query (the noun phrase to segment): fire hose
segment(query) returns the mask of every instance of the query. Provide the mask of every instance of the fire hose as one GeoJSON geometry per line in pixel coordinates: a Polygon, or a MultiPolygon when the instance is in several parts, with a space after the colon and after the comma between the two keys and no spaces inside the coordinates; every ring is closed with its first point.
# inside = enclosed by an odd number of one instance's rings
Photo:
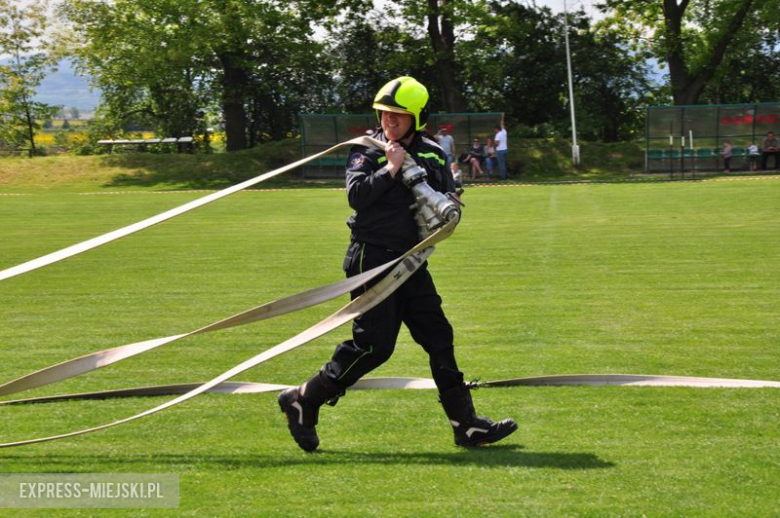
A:
{"type": "MultiPolygon", "coordinates": [[[[285,314],[318,304],[344,294],[393,268],[382,280],[335,313],[295,336],[249,359],[208,382],[193,388],[177,398],[130,417],[99,426],[58,435],[1,444],[2,448],[55,440],[98,431],[148,416],[183,402],[202,393],[259,364],[302,345],[350,321],[374,307],[400,287],[429,257],[435,244],[451,235],[459,221],[460,213],[453,202],[436,198],[435,216],[422,224],[421,235],[428,235],[421,242],[397,259],[358,276],[263,305],[187,333],[144,341],[90,354],[43,369],[0,386],[0,395],[7,395],[71,378],[140,354],[188,336],[245,324],[285,314]]],[[[0,281],[68,258],[139,231],[263,181],[344,146],[357,144],[383,148],[384,143],[368,137],[362,137],[335,146],[323,152],[241,183],[145,220],[0,272],[0,281]]],[[[415,181],[416,190],[415,199],[418,205],[425,203],[423,197],[436,193],[432,190],[420,190],[419,181],[415,181]]]]}
{"type": "MultiPolygon", "coordinates": [[[[186,333],[148,340],[93,353],[48,367],[0,385],[0,396],[5,396],[62,381],[118,362],[190,336],[252,323],[308,308],[343,295],[389,271],[381,281],[332,315],[295,336],[243,362],[205,383],[166,385],[32,398],[0,402],[0,405],[49,402],[76,399],[100,399],[110,397],[180,395],[172,400],[132,416],[99,426],[51,436],[0,444],[0,448],[33,444],[91,433],[136,420],[175,406],[205,392],[240,393],[257,393],[282,390],[286,385],[227,381],[243,372],[325,334],[371,309],[391,294],[423,264],[433,251],[434,245],[451,235],[460,219],[457,200],[434,191],[425,181],[425,172],[407,157],[401,181],[414,193],[416,218],[423,241],[399,258],[357,276],[271,302],[186,333]]],[[[35,270],[122,238],[257,184],[347,145],[360,145],[383,148],[385,143],[367,137],[361,137],[337,145],[327,150],[128,226],[5,270],[0,271],[0,281],[35,270]]],[[[780,382],[688,377],[608,374],[603,376],[586,374],[512,379],[477,384],[483,387],[580,385],[609,385],[731,387],[780,387],[780,382]]],[[[432,379],[380,378],[360,380],[353,389],[402,388],[435,389],[432,379]]]]}

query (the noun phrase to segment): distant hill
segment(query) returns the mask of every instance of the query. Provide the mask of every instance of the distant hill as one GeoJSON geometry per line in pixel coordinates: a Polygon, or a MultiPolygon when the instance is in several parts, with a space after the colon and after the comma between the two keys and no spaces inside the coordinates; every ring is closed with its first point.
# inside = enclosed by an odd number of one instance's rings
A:
{"type": "Polygon", "coordinates": [[[93,112],[99,102],[100,92],[90,88],[88,77],[77,76],[69,60],[63,60],[58,66],[56,72],[49,72],[36,90],[35,100],[52,105],[78,108],[82,112],[93,112]]]}

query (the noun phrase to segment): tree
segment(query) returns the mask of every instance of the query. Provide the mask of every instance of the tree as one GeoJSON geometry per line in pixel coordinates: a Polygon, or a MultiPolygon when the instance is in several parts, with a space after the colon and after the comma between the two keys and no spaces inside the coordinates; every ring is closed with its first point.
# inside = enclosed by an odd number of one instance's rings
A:
{"type": "Polygon", "coordinates": [[[95,76],[104,94],[104,102],[110,113],[126,115],[144,113],[170,129],[177,120],[192,133],[215,104],[223,117],[228,151],[244,149],[265,135],[261,128],[273,126],[275,135],[294,118],[288,112],[298,107],[289,94],[300,88],[291,88],[292,77],[305,80],[311,77],[318,46],[310,41],[315,21],[334,14],[338,1],[332,0],[259,1],[254,0],[116,0],[109,5],[91,0],[67,0],[63,13],[71,22],[80,42],[75,51],[80,65],[95,76]]]}
{"type": "Polygon", "coordinates": [[[718,75],[722,68],[728,51],[737,54],[750,47],[759,31],[755,30],[755,22],[762,11],[776,9],[776,0],[657,0],[605,0],[602,9],[611,14],[604,25],[605,30],[612,30],[630,37],[636,50],[645,52],[666,63],[668,67],[673,99],[676,105],[696,104],[707,87],[718,75]]]}
{"type": "MultiPolygon", "coordinates": [[[[538,133],[565,132],[568,128],[568,102],[562,17],[533,3],[501,2],[494,0],[401,0],[392,11],[373,9],[369,0],[131,0],[66,0],[62,12],[72,24],[74,49],[80,69],[91,74],[104,94],[100,111],[115,128],[149,124],[169,135],[200,133],[219,116],[226,131],[228,151],[250,147],[264,140],[282,138],[295,128],[297,112],[362,112],[370,110],[371,100],[380,86],[393,77],[412,74],[430,88],[432,111],[506,111],[510,126],[545,129],[538,133]],[[312,32],[316,24],[329,29],[331,38],[316,39],[312,32]]],[[[584,12],[572,14],[572,48],[575,55],[575,88],[582,131],[591,137],[612,140],[631,133],[637,124],[635,105],[642,102],[648,88],[642,53],[633,52],[611,32],[595,33],[584,12]]]]}
{"type": "Polygon", "coordinates": [[[588,18],[581,12],[570,13],[570,46],[572,54],[575,101],[578,133],[585,139],[611,142],[634,139],[643,129],[643,111],[638,107],[647,105],[654,90],[646,61],[633,55],[614,34],[599,34],[593,31],[588,18]]]}
{"type": "Polygon", "coordinates": [[[141,0],[137,1],[119,0],[111,4],[90,0],[68,0],[62,4],[59,13],[71,26],[69,51],[75,58],[79,71],[89,74],[102,92],[100,112],[103,128],[113,133],[132,128],[152,128],[164,136],[193,135],[203,124],[199,109],[211,101],[209,88],[210,72],[201,58],[197,56],[198,40],[206,36],[196,28],[192,15],[193,3],[189,0],[141,0]]]}
{"type": "Polygon", "coordinates": [[[465,70],[464,78],[467,86],[471,109],[475,111],[505,111],[508,125],[535,126],[557,120],[566,120],[568,115],[565,108],[566,84],[565,49],[562,44],[563,26],[552,14],[550,9],[516,3],[486,2],[484,6],[485,14],[477,21],[474,37],[462,44],[461,49],[465,70]]]}
{"type": "Polygon", "coordinates": [[[413,75],[425,84],[438,108],[452,112],[462,112],[468,109],[468,101],[464,94],[461,63],[459,57],[456,29],[463,24],[465,14],[471,7],[473,0],[404,0],[394,3],[391,10],[370,9],[371,2],[357,1],[338,4],[342,9],[346,5],[354,9],[343,14],[344,21],[332,29],[332,36],[336,43],[328,49],[336,59],[333,63],[336,69],[335,81],[342,83],[356,76],[341,73],[341,67],[357,73],[361,89],[371,85],[371,97],[387,80],[399,75],[413,75]],[[355,60],[356,56],[370,56],[376,58],[355,60]],[[371,70],[376,72],[372,78],[371,70]]]}
{"type": "Polygon", "coordinates": [[[35,89],[40,83],[51,63],[47,54],[36,51],[46,27],[46,5],[42,2],[32,2],[22,10],[9,0],[0,0],[0,55],[10,55],[10,60],[5,64],[0,65],[0,139],[13,146],[19,146],[29,142],[32,157],[36,154],[35,135],[40,126],[39,122],[51,118],[56,108],[33,100],[35,89]]]}
{"type": "Polygon", "coordinates": [[[326,48],[327,60],[319,64],[330,71],[330,98],[322,100],[331,104],[323,111],[358,113],[370,111],[374,96],[387,81],[400,76],[411,75],[427,86],[431,97],[431,111],[447,110],[439,83],[438,73],[429,64],[434,60],[429,42],[422,36],[412,34],[398,23],[387,19],[382,14],[371,11],[362,16],[345,16],[344,22],[333,28],[333,37],[329,38],[333,43],[326,48]]]}
{"type": "MultiPolygon", "coordinates": [[[[532,4],[504,3],[486,1],[470,15],[472,32],[459,46],[460,60],[464,65],[464,80],[471,109],[475,111],[501,111],[506,113],[507,124],[514,129],[514,133],[530,136],[546,136],[552,134],[570,134],[570,125],[563,13],[555,16],[549,8],[532,4]]],[[[598,35],[584,11],[569,13],[570,46],[572,53],[574,90],[577,109],[578,133],[585,138],[612,141],[633,136],[640,127],[637,106],[642,104],[651,88],[647,67],[642,57],[635,55],[613,35],[598,35]]]]}
{"type": "Polygon", "coordinates": [[[296,123],[296,113],[305,109],[309,99],[316,105],[324,80],[331,81],[332,77],[321,61],[323,46],[312,39],[316,23],[328,21],[340,8],[363,5],[361,0],[299,0],[289,1],[221,0],[200,5],[202,26],[208,27],[209,36],[205,54],[220,66],[216,75],[227,139],[227,150],[240,149],[270,138],[282,138],[296,123]]]}
{"type": "Polygon", "coordinates": [[[748,103],[780,100],[780,12],[765,9],[761,14],[761,18],[757,20],[751,19],[751,30],[747,32],[748,42],[738,41],[739,52],[729,52],[715,76],[702,93],[701,101],[712,104],[735,103],[748,103]]]}
{"type": "Polygon", "coordinates": [[[328,38],[332,43],[326,50],[328,57],[328,67],[334,71],[338,70],[335,76],[327,102],[328,106],[324,111],[330,110],[348,113],[362,113],[370,110],[370,101],[382,85],[386,77],[393,74],[386,70],[385,57],[388,53],[383,47],[382,35],[395,30],[384,26],[382,33],[376,29],[381,25],[375,22],[373,15],[367,17],[346,17],[342,25],[337,28],[340,38],[328,38]],[[356,55],[361,55],[363,59],[352,59],[356,55]]]}
{"type": "Polygon", "coordinates": [[[460,85],[458,74],[459,68],[456,58],[455,47],[454,17],[452,0],[427,0],[427,32],[434,52],[436,69],[439,80],[439,85],[442,91],[445,110],[453,112],[464,112],[467,108],[467,102],[460,85]]]}
{"type": "MultiPolygon", "coordinates": [[[[389,18],[384,11],[370,13],[366,16],[347,16],[338,30],[338,42],[330,51],[335,80],[334,109],[345,111],[366,111],[373,95],[384,81],[395,75],[414,75],[431,89],[432,111],[503,111],[516,131],[531,127],[526,134],[547,134],[552,131],[568,132],[568,102],[562,15],[553,15],[550,9],[531,3],[511,3],[488,0],[427,0],[423,2],[407,0],[396,4],[401,6],[402,17],[389,18]]],[[[643,103],[651,87],[643,57],[633,53],[614,36],[596,34],[585,12],[572,13],[572,47],[575,53],[575,89],[582,123],[580,131],[588,137],[611,141],[635,134],[641,126],[637,106],[643,103]]]]}

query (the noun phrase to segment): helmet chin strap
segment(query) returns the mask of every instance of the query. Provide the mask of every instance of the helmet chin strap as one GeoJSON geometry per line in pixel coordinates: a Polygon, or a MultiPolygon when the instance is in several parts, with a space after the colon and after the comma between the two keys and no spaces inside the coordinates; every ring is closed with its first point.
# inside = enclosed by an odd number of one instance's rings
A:
{"type": "MultiPolygon", "coordinates": [[[[412,139],[410,138],[417,132],[412,126],[404,135],[397,140],[401,145],[404,149],[408,149],[408,145],[411,144],[412,139]]],[[[384,137],[389,139],[383,130],[384,137]]]]}
{"type": "Polygon", "coordinates": [[[409,129],[400,140],[405,140],[413,135],[416,131],[414,128],[414,122],[410,127],[409,129]]]}

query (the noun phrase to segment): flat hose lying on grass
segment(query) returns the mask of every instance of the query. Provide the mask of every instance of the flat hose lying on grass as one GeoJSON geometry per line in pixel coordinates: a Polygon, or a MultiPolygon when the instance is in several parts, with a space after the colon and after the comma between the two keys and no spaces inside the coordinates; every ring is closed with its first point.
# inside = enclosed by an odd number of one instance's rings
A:
{"type": "MultiPolygon", "coordinates": [[[[473,383],[476,388],[494,388],[518,386],[533,387],[558,386],[617,386],[662,387],[731,388],[780,388],[780,382],[755,380],[654,375],[596,374],[581,374],[577,375],[558,375],[518,378],[498,381],[473,383]]],[[[182,383],[178,384],[140,387],[38,397],[5,401],[0,402],[0,406],[39,403],[49,403],[73,400],[98,400],[128,397],[145,397],[184,394],[202,385],[202,383],[182,383]]],[[[433,379],[425,378],[390,378],[364,378],[355,383],[349,390],[411,389],[416,390],[428,390],[437,388],[433,379]]],[[[294,386],[289,385],[248,382],[223,382],[207,390],[206,393],[223,394],[255,394],[281,391],[294,386]]]]}
{"type": "MultiPolygon", "coordinates": [[[[191,335],[245,324],[303,309],[344,294],[393,268],[384,278],[331,316],[284,342],[251,358],[202,385],[191,387],[183,395],[156,407],[130,417],[99,426],[58,435],[1,444],[0,447],[10,447],[55,440],[89,433],[126,423],[158,412],[183,402],[214,387],[247,370],[276,356],[300,346],[363,314],[378,304],[400,287],[429,258],[435,244],[451,235],[460,220],[457,212],[440,228],[396,260],[389,262],[361,275],[263,305],[191,332],[131,344],[77,358],[43,369],[0,386],[0,395],[7,395],[61,381],[137,355],[191,335]]],[[[335,146],[326,151],[187,204],[159,215],[7,270],[0,272],[0,280],[25,273],[83,252],[151,226],[260,182],[344,146],[357,144],[383,148],[385,143],[367,137],[362,137],[335,146]]]]}
{"type": "MultiPolygon", "coordinates": [[[[175,399],[133,416],[100,426],[53,436],[1,444],[0,447],[10,447],[55,440],[98,431],[141,418],[174,406],[204,392],[231,393],[258,393],[282,390],[288,386],[257,383],[228,382],[232,377],[324,334],[366,312],[386,298],[417,270],[434,250],[432,246],[451,235],[460,218],[456,217],[401,257],[363,274],[262,305],[190,332],[126,345],[84,356],[48,367],[0,386],[0,396],[13,394],[81,375],[192,335],[243,325],[307,308],[345,294],[394,268],[389,274],[372,288],[326,319],[290,339],[255,356],[206,383],[167,385],[41,397],[1,402],[0,405],[49,402],[76,399],[103,399],[113,397],[181,395],[175,399]]],[[[199,199],[137,223],[0,272],[1,281],[71,257],[152,226],[273,177],[344,146],[357,144],[381,148],[385,144],[365,136],[338,145],[323,152],[199,199]]],[[[687,377],[610,374],[606,375],[574,375],[525,378],[479,383],[480,387],[567,385],[609,385],[731,387],[780,387],[780,382],[687,377]]],[[[434,389],[433,380],[412,378],[380,378],[361,380],[352,387],[358,389],[400,388],[434,389]]]]}

